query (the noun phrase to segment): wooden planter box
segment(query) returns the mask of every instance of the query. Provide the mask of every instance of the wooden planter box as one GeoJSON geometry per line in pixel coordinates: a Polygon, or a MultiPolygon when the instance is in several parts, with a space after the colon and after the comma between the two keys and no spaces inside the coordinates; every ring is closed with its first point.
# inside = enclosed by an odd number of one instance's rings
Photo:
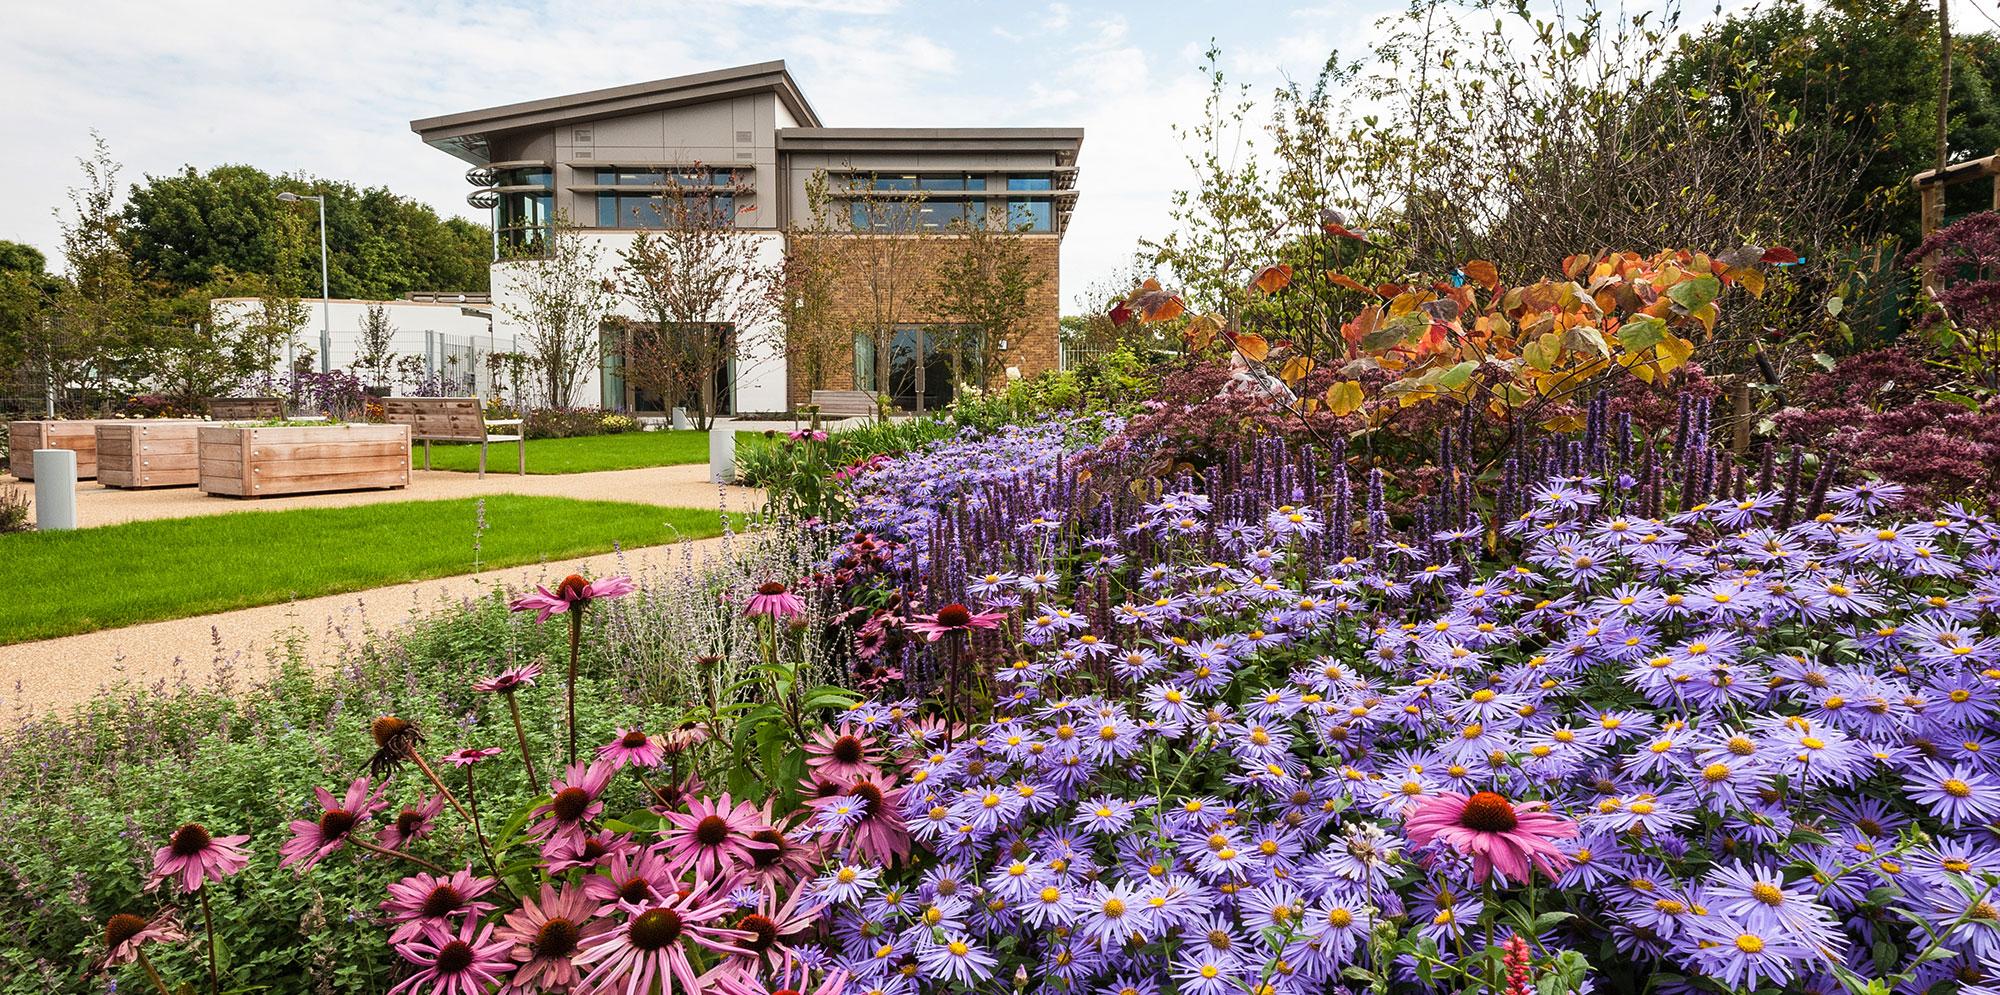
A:
{"type": "Polygon", "coordinates": [[[242,427],[208,424],[198,428],[198,485],[204,493],[250,497],[316,492],[407,487],[410,474],[410,438],[408,425],[351,424],[316,426],[242,427]]]}
{"type": "Polygon", "coordinates": [[[203,423],[199,421],[142,421],[102,422],[96,426],[96,468],[99,484],[115,488],[146,488],[196,485],[199,479],[197,439],[203,423]]]}
{"type": "Polygon", "coordinates": [[[9,423],[9,470],[17,478],[24,481],[33,479],[33,454],[35,449],[68,449],[76,452],[78,479],[90,479],[97,475],[97,444],[94,428],[105,420],[74,419],[16,421],[9,423]]]}

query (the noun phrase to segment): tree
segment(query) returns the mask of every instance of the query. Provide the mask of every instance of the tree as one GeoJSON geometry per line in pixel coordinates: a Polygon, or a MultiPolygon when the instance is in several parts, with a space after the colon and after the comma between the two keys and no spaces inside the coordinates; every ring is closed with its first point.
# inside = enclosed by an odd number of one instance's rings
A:
{"type": "MultiPolygon", "coordinates": [[[[365,187],[303,175],[275,176],[249,165],[223,165],[201,172],[187,166],[179,173],[150,177],[131,188],[120,238],[136,264],[174,289],[194,288],[226,273],[269,274],[281,263],[274,218],[290,213],[275,198],[280,191],[325,196],[330,288],[336,298],[393,299],[415,290],[486,290],[491,252],[490,232],[482,225],[456,218],[440,219],[430,207],[379,187],[365,187]]],[[[318,286],[317,253],[292,263],[300,286],[318,286]]]]}
{"type": "Polygon", "coordinates": [[[394,355],[390,349],[396,331],[383,304],[372,303],[367,306],[360,323],[360,340],[355,366],[357,370],[368,373],[372,386],[383,387],[387,385],[389,371],[394,362],[394,355]]]}
{"type": "Polygon", "coordinates": [[[939,335],[952,354],[952,368],[961,380],[985,389],[1000,377],[1005,359],[1003,344],[1019,341],[1033,320],[1028,300],[1045,282],[1036,270],[1021,231],[995,218],[992,224],[955,222],[935,247],[944,255],[923,295],[923,306],[938,323],[926,331],[939,335]]]}
{"type": "Polygon", "coordinates": [[[833,371],[852,364],[852,329],[840,322],[836,308],[840,243],[828,224],[827,174],[817,169],[806,181],[808,210],[803,221],[795,222],[786,235],[786,251],[781,265],[780,310],[784,326],[788,363],[796,396],[809,399],[812,391],[826,389],[833,379],[833,371]]]}
{"type": "Polygon", "coordinates": [[[726,200],[719,203],[702,192],[670,185],[661,201],[662,229],[641,232],[621,255],[618,277],[619,292],[642,314],[646,324],[627,326],[623,376],[631,383],[661,395],[669,405],[689,407],[697,427],[706,431],[718,410],[717,381],[740,354],[743,332],[775,322],[780,316],[783,279],[779,266],[762,260],[759,240],[737,230],[726,200]]]}
{"type": "Polygon", "coordinates": [[[561,213],[554,220],[541,257],[506,263],[504,272],[515,284],[522,304],[504,303],[501,311],[525,329],[523,335],[546,394],[545,401],[555,408],[569,408],[588,373],[602,362],[604,325],[616,304],[615,284],[602,275],[602,248],[561,213]]]}
{"type": "Polygon", "coordinates": [[[131,261],[119,240],[122,219],[116,209],[118,164],[111,157],[105,139],[93,133],[93,153],[78,161],[84,175],[83,184],[70,190],[71,212],[66,216],[58,212],[66,271],[49,320],[34,323],[28,352],[41,377],[46,410],[52,413],[66,401],[72,408],[99,402],[119,378],[121,360],[130,356],[144,331],[145,298],[131,261]]]}
{"type": "MultiPolygon", "coordinates": [[[[306,357],[317,350],[304,349],[299,342],[299,333],[311,316],[302,302],[299,262],[305,258],[307,241],[306,220],[299,212],[280,212],[271,217],[271,240],[275,250],[272,268],[262,279],[258,306],[253,322],[261,338],[270,344],[273,354],[282,342],[287,368],[296,371],[310,371],[314,364],[306,357]]],[[[268,371],[276,356],[267,356],[265,366],[268,371]]]]}

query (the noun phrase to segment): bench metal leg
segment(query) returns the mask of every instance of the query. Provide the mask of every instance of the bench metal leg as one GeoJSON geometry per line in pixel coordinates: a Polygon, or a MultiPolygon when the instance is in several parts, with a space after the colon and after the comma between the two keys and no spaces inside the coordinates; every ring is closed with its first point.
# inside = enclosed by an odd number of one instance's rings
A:
{"type": "Polygon", "coordinates": [[[482,480],[486,472],[488,453],[488,442],[481,440],[481,446],[478,477],[482,480]]]}

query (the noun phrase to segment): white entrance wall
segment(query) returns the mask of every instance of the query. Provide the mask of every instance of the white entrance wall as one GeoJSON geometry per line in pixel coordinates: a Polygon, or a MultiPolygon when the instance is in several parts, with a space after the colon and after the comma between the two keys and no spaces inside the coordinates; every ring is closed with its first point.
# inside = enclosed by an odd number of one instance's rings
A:
{"type": "MultiPolygon", "coordinates": [[[[351,370],[360,352],[362,326],[370,305],[382,304],[393,330],[388,350],[395,355],[424,357],[440,374],[452,373],[455,379],[475,375],[480,391],[486,389],[486,371],[452,370],[445,355],[451,347],[470,346],[481,353],[513,351],[512,335],[496,332],[484,314],[491,306],[483,302],[423,302],[404,300],[381,301],[301,299],[307,321],[297,334],[297,348],[319,353],[323,321],[330,323],[330,369],[351,370]],[[466,314],[466,307],[480,313],[466,314]]],[[[219,298],[211,300],[211,313],[217,321],[249,321],[260,306],[258,298],[219,298]]],[[[280,375],[288,368],[284,349],[278,350],[271,373],[280,375]]]]}
{"type": "MultiPolygon", "coordinates": [[[[735,412],[779,412],[787,409],[785,335],[782,323],[774,320],[766,325],[738,330],[738,353],[735,366],[735,412]]],[[[522,351],[533,351],[526,328],[509,314],[509,307],[522,307],[521,285],[523,269],[537,264],[531,260],[496,263],[491,270],[494,332],[501,338],[514,340],[522,351]]],[[[606,279],[614,279],[621,256],[636,238],[637,231],[585,231],[581,236],[597,248],[597,272],[606,279]]],[[[780,232],[744,230],[736,236],[756,241],[758,264],[776,268],[783,260],[784,236],[780,232]]],[[[602,362],[595,362],[574,400],[580,406],[599,406],[602,398],[602,362]]],[[[642,317],[629,301],[621,300],[614,314],[635,319],[642,317]]]]}

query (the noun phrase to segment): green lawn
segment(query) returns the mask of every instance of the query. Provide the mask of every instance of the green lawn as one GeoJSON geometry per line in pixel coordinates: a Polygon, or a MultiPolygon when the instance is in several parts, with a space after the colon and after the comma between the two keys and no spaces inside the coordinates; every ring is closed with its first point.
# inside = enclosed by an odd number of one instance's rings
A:
{"type": "MultiPolygon", "coordinates": [[[[73,531],[0,535],[0,645],[157,620],[197,615],[474,571],[475,500],[393,502],[367,506],[239,513],[139,522],[73,531]]],[[[486,529],[478,556],[483,569],[552,560],[720,534],[718,512],[627,503],[494,494],[485,498],[486,529]]]]}
{"type": "MultiPolygon", "coordinates": [[[[533,439],[526,442],[528,474],[562,474],[705,463],[709,460],[707,432],[691,430],[672,430],[556,439],[533,439]]],[[[477,471],[479,448],[476,444],[432,444],[432,470],[477,471]]],[[[515,472],[518,455],[514,443],[500,443],[489,446],[488,472],[515,472]]],[[[413,466],[422,466],[422,444],[413,447],[413,466]]]]}

